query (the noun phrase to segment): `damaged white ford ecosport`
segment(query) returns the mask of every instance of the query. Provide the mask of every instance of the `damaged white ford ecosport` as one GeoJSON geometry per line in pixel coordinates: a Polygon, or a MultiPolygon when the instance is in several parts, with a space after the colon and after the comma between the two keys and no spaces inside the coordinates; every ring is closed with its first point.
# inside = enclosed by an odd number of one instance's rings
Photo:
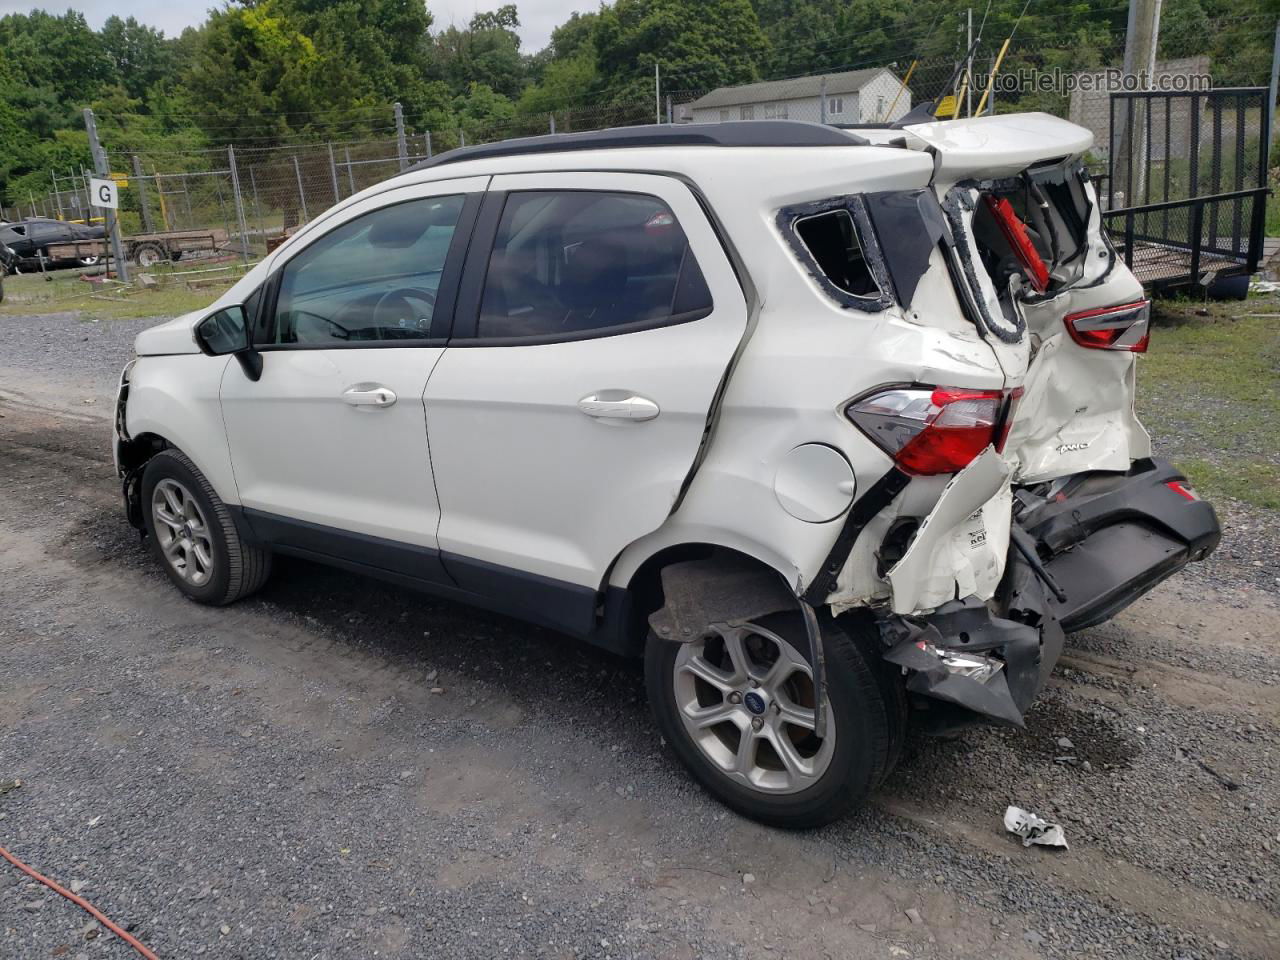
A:
{"type": "Polygon", "coordinates": [[[895,766],[908,720],[942,730],[979,718],[1017,725],[1059,658],[1065,634],[1103,621],[1219,542],[1218,520],[1175,468],[1156,458],[1133,410],[1135,356],[1147,348],[1149,303],[1103,232],[1097,198],[1081,163],[1091,133],[1049,115],[1025,114],[852,131],[790,121],[644,127],[528,139],[455,150],[343,201],[299,230],[208,309],[142,332],[120,385],[114,446],[128,513],[176,586],[195,601],[225,605],[263,584],[274,553],[305,557],[510,614],[643,660],[657,726],[690,773],[731,808],[765,822],[802,827],[835,819],[866,795],[895,766]]]}

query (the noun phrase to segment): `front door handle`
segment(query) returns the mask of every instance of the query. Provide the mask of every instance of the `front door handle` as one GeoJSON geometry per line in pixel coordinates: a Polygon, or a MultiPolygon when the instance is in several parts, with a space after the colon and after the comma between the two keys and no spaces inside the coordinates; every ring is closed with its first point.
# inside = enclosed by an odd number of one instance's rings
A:
{"type": "Polygon", "coordinates": [[[382,385],[373,383],[361,383],[352,386],[343,392],[342,397],[343,401],[354,406],[369,406],[377,408],[384,408],[392,405],[396,402],[397,396],[392,390],[382,385]]]}
{"type": "Polygon", "coordinates": [[[583,413],[594,418],[642,421],[652,420],[660,414],[660,408],[656,403],[644,397],[633,395],[625,395],[620,391],[605,391],[582,398],[578,403],[578,409],[583,413]]]}

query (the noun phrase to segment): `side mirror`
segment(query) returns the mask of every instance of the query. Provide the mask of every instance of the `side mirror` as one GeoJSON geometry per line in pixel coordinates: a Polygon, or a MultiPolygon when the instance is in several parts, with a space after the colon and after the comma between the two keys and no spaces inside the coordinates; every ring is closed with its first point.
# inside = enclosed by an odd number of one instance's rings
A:
{"type": "Polygon", "coordinates": [[[250,339],[247,317],[243,305],[235,305],[218,311],[203,319],[195,328],[195,339],[202,351],[211,356],[235,355],[247,377],[255,382],[260,378],[262,370],[262,357],[253,347],[250,339]]]}

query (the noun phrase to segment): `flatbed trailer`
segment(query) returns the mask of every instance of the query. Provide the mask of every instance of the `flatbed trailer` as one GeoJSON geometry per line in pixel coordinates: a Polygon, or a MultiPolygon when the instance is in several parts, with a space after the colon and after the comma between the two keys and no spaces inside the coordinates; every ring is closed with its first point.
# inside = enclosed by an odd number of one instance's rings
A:
{"type": "MultiPolygon", "coordinates": [[[[124,256],[131,262],[141,267],[150,267],[164,261],[177,261],[186,254],[216,252],[227,247],[229,240],[227,231],[222,229],[173,231],[141,234],[122,237],[124,256]]],[[[48,248],[48,258],[60,260],[83,260],[89,258],[106,258],[110,252],[109,238],[52,244],[48,248]]]]}

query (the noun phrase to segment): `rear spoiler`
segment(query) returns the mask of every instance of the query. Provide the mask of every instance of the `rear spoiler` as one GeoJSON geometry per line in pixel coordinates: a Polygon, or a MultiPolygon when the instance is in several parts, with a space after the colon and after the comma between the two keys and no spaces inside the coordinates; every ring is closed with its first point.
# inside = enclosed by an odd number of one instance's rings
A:
{"type": "Polygon", "coordinates": [[[1092,147],[1094,140],[1092,132],[1085,128],[1045,113],[1021,113],[912,124],[901,127],[911,145],[912,138],[935,157],[935,182],[946,184],[968,179],[987,180],[1016,175],[1031,165],[1046,161],[1060,160],[1083,153],[1092,147]]]}

